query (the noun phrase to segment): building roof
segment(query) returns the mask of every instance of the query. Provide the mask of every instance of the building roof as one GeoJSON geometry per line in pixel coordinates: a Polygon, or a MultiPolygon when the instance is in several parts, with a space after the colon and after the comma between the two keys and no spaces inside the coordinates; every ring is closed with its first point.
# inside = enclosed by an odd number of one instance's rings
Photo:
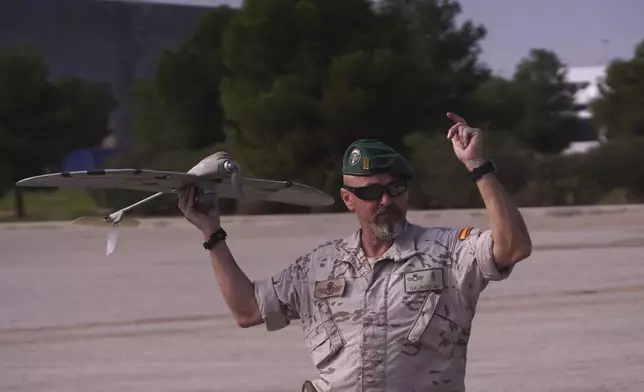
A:
{"type": "Polygon", "coordinates": [[[570,82],[583,83],[587,83],[588,85],[577,93],[576,98],[578,104],[587,104],[591,101],[599,96],[599,91],[598,86],[605,74],[606,70],[606,66],[588,66],[584,67],[568,67],[568,79],[570,82]]]}

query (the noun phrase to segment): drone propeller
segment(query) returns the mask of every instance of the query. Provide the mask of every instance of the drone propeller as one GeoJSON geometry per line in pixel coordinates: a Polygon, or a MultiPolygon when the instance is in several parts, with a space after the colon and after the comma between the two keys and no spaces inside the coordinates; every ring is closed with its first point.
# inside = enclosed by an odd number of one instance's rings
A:
{"type": "Polygon", "coordinates": [[[224,164],[224,169],[227,173],[231,174],[231,182],[235,188],[240,198],[243,198],[243,194],[241,180],[241,170],[238,164],[237,164],[232,160],[227,160],[224,164]]]}
{"type": "MultiPolygon", "coordinates": [[[[103,218],[97,217],[81,217],[69,223],[75,225],[101,227],[111,223],[111,227],[107,237],[106,250],[106,256],[109,256],[115,249],[118,237],[119,228],[122,222],[120,220],[122,216],[122,212],[117,219],[112,219],[108,216],[103,218]]],[[[134,227],[138,226],[140,222],[135,219],[128,219],[124,221],[124,226],[130,226],[134,227]]]]}
{"type": "Polygon", "coordinates": [[[106,256],[109,256],[115,249],[118,237],[118,230],[121,225],[135,227],[139,225],[141,221],[134,219],[129,219],[123,220],[124,213],[129,210],[148,201],[163,195],[163,192],[158,192],[129,206],[114,212],[103,218],[93,217],[80,217],[70,223],[75,225],[96,226],[103,226],[111,223],[111,228],[107,238],[106,249],[106,256]]]}
{"type": "Polygon", "coordinates": [[[106,256],[109,256],[115,249],[118,236],[118,223],[111,228],[109,233],[108,235],[106,247],[106,256]]]}

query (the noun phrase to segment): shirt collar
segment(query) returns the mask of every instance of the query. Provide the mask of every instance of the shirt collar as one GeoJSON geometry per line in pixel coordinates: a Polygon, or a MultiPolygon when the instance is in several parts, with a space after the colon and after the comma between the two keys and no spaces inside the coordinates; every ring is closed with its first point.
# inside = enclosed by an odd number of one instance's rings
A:
{"type": "MultiPolygon", "coordinates": [[[[404,223],[403,232],[394,240],[393,244],[379,259],[389,259],[395,262],[402,262],[418,254],[416,240],[417,226],[405,220],[404,223]]],[[[365,262],[367,260],[361,245],[361,229],[357,229],[341,243],[342,254],[340,260],[350,262],[357,259],[361,262],[365,262]]]]}

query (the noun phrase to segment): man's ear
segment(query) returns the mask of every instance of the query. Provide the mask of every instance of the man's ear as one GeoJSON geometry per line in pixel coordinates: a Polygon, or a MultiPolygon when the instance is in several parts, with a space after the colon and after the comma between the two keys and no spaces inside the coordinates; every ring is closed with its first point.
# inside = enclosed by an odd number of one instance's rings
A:
{"type": "Polygon", "coordinates": [[[354,208],[350,192],[345,189],[341,189],[341,197],[342,199],[349,211],[354,211],[354,208]]]}

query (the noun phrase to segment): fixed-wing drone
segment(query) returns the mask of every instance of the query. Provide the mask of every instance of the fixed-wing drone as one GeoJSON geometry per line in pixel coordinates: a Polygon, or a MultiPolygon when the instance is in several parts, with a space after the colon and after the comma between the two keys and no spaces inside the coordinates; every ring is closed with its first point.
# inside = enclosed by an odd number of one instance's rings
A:
{"type": "MultiPolygon", "coordinates": [[[[115,249],[119,226],[122,222],[124,213],[140,205],[167,193],[178,193],[182,189],[192,185],[196,187],[195,208],[205,210],[211,207],[218,197],[251,200],[263,200],[303,206],[318,207],[331,205],[335,202],[331,196],[317,189],[295,182],[242,177],[239,165],[224,151],[219,151],[203,159],[187,172],[180,172],[138,169],[107,169],[72,171],[40,175],[23,179],[17,182],[16,186],[67,188],[104,188],[156,192],[150,196],[101,218],[81,217],[72,222],[73,224],[96,225],[111,225],[113,229],[108,237],[106,255],[111,254],[115,249]]],[[[130,219],[126,224],[136,226],[140,222],[130,219]]]]}

